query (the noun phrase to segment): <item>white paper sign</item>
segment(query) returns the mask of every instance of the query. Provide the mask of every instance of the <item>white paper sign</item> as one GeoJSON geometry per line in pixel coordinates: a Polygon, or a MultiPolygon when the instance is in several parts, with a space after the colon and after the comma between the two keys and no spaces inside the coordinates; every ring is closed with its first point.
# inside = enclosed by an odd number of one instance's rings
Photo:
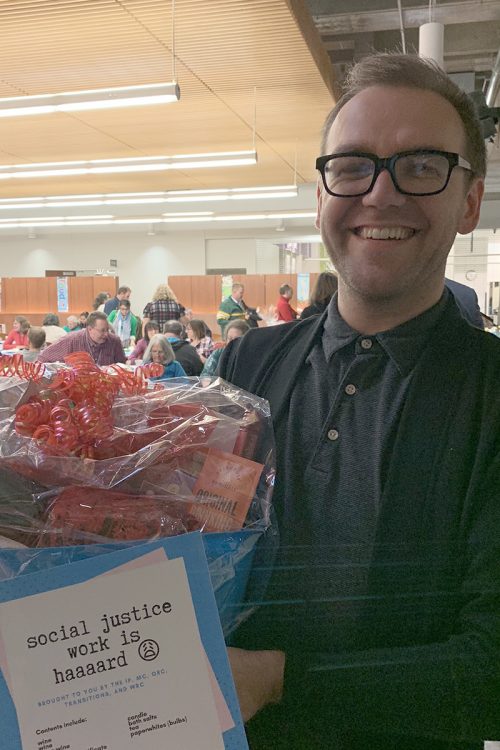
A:
{"type": "Polygon", "coordinates": [[[88,582],[0,604],[0,629],[5,649],[6,675],[17,712],[23,750],[184,750],[223,750],[224,746],[204,651],[200,638],[183,560],[175,559],[98,578],[88,582]]]}

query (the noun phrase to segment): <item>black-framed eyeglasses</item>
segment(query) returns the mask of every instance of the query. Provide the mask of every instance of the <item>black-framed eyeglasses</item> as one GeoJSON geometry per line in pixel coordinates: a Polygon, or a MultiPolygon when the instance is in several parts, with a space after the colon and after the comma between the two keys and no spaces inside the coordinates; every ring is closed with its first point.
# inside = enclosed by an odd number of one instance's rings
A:
{"type": "Polygon", "coordinates": [[[416,196],[434,195],[444,191],[448,184],[452,171],[457,166],[472,172],[470,163],[456,153],[432,149],[421,149],[409,151],[404,151],[382,159],[375,154],[353,151],[317,157],[316,168],[320,171],[325,189],[331,195],[337,197],[352,197],[365,195],[371,191],[381,171],[387,169],[397,190],[402,194],[416,196]]]}

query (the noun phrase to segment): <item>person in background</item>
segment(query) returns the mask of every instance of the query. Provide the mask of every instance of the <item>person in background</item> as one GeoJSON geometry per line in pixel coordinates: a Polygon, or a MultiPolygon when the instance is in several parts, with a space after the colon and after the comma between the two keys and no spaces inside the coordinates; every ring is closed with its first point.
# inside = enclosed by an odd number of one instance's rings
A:
{"type": "Polygon", "coordinates": [[[129,300],[131,293],[131,289],[127,286],[120,286],[117,291],[116,296],[109,299],[105,302],[103,312],[108,316],[113,310],[117,310],[121,302],[125,300],[129,300]]]}
{"type": "Polygon", "coordinates": [[[33,362],[37,360],[39,355],[45,344],[46,340],[46,334],[43,327],[39,327],[31,326],[28,332],[29,346],[28,350],[23,352],[23,359],[27,362],[33,362]]]}
{"type": "Polygon", "coordinates": [[[50,345],[57,342],[57,341],[68,334],[60,325],[60,321],[58,315],[53,313],[49,313],[44,317],[42,325],[46,334],[46,344],[50,345]]]}
{"type": "Polygon", "coordinates": [[[126,362],[130,364],[135,364],[142,360],[145,352],[150,342],[152,336],[160,332],[159,324],[155,321],[151,320],[144,326],[144,336],[136,343],[135,347],[128,357],[126,362]]]}
{"type": "Polygon", "coordinates": [[[29,344],[28,333],[30,326],[29,320],[23,316],[16,316],[13,323],[13,327],[4,341],[3,346],[3,350],[22,349],[29,349],[29,344]]]}
{"type": "Polygon", "coordinates": [[[322,272],[319,275],[310,298],[310,302],[308,306],[304,308],[299,319],[304,319],[312,315],[323,313],[327,307],[333,295],[338,290],[338,280],[336,275],[331,272],[322,272]]]}
{"type": "Polygon", "coordinates": [[[150,378],[151,381],[162,381],[167,379],[186,376],[184,369],[179,362],[175,360],[175,355],[172,347],[165,336],[161,334],[156,334],[151,339],[144,356],[143,364],[158,363],[164,365],[164,371],[162,375],[150,378]]]}
{"type": "Polygon", "coordinates": [[[112,327],[115,333],[120,339],[124,348],[127,348],[135,345],[138,330],[140,326],[140,320],[131,311],[131,305],[128,299],[121,300],[118,308],[112,311],[108,316],[108,320],[112,327]]]}
{"type": "Polygon", "coordinates": [[[290,306],[290,300],[293,296],[293,289],[288,284],[284,284],[279,289],[279,295],[280,295],[276,304],[276,310],[277,320],[281,322],[290,322],[296,320],[298,316],[296,311],[290,306]]]}
{"type": "MultiPolygon", "coordinates": [[[[224,338],[226,346],[231,341],[244,335],[251,329],[247,321],[238,319],[230,322],[226,325],[224,338]]],[[[211,377],[217,375],[220,358],[224,350],[224,346],[221,346],[213,351],[204,364],[201,376],[209,376],[211,377]]]]}
{"type": "Polygon", "coordinates": [[[214,343],[211,337],[207,335],[207,330],[205,322],[199,319],[191,319],[186,327],[186,333],[191,344],[195,349],[203,365],[214,349],[215,347],[214,343]]]}
{"type": "Polygon", "coordinates": [[[105,303],[109,300],[111,295],[107,292],[101,292],[97,294],[92,306],[94,311],[104,312],[105,303]]]}
{"type": "Polygon", "coordinates": [[[82,326],[81,325],[78,317],[73,315],[67,316],[67,325],[62,328],[68,333],[74,331],[81,330],[82,326]]]}
{"type": "Polygon", "coordinates": [[[105,366],[117,363],[126,363],[126,357],[120,339],[115,334],[110,332],[110,328],[107,316],[103,313],[95,311],[89,315],[86,328],[76,332],[67,334],[57,342],[47,347],[40,354],[37,360],[45,363],[54,362],[62,362],[67,355],[76,352],[88,352],[97,366],[105,366]]]}
{"type": "Polygon", "coordinates": [[[177,320],[166,321],[163,327],[163,332],[172,347],[176,359],[182,366],[188,376],[199,376],[203,368],[203,365],[196,351],[185,337],[185,333],[183,325],[177,320]]]}
{"type": "Polygon", "coordinates": [[[161,331],[166,322],[172,320],[180,320],[183,322],[185,314],[185,307],[179,303],[175,294],[168,284],[160,284],[156,289],[153,295],[152,301],[147,303],[143,311],[143,326],[151,319],[155,320],[159,323],[161,331]]]}
{"type": "Polygon", "coordinates": [[[88,310],[83,312],[79,314],[79,323],[81,327],[82,328],[86,327],[89,314],[88,310]]]}
{"type": "MultiPolygon", "coordinates": [[[[249,315],[248,309],[243,300],[244,290],[244,285],[236,281],[232,286],[231,295],[221,301],[219,308],[216,314],[216,318],[221,330],[221,334],[224,339],[225,329],[229,322],[236,319],[245,320],[249,315]]],[[[256,312],[252,307],[252,312],[256,312]]]]}
{"type": "Polygon", "coordinates": [[[383,54],[364,57],[351,70],[345,91],[325,121],[318,170],[316,226],[340,280],[326,314],[276,328],[258,329],[229,344],[221,361],[221,377],[269,401],[276,436],[277,468],[273,499],[279,525],[280,545],[265,603],[234,635],[239,647],[230,655],[242,710],[252,748],[260,750],[362,750],[483,750],[485,740],[500,740],[500,389],[500,341],[465,322],[444,280],[446,262],[457,233],[470,234],[478,224],[486,170],[486,149],[478,111],[470,98],[436,63],[413,54],[383,54]]]}

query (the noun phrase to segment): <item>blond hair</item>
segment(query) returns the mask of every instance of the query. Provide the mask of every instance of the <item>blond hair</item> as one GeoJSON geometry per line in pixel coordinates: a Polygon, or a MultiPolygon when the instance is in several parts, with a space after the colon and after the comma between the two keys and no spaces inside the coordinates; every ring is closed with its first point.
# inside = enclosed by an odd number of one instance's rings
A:
{"type": "Polygon", "coordinates": [[[172,300],[176,302],[178,301],[176,296],[172,289],[166,284],[160,284],[156,289],[153,296],[152,301],[167,300],[172,300]]]}

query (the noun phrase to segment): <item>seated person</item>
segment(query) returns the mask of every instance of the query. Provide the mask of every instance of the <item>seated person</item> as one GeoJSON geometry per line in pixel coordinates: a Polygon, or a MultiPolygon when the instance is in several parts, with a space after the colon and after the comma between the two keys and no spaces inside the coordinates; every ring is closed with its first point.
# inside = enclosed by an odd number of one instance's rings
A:
{"type": "Polygon", "coordinates": [[[67,316],[67,325],[63,327],[68,334],[69,332],[81,330],[82,326],[81,325],[78,317],[74,315],[67,316]]]}
{"type": "Polygon", "coordinates": [[[133,350],[127,358],[127,363],[132,364],[136,364],[143,359],[144,354],[150,342],[152,336],[160,332],[159,324],[155,321],[151,319],[144,327],[144,336],[138,340],[133,350]]]}
{"type": "Polygon", "coordinates": [[[23,352],[23,359],[27,362],[32,362],[36,361],[41,350],[44,346],[46,342],[46,335],[45,330],[41,327],[32,326],[28,331],[29,349],[23,352]]]}
{"type": "Polygon", "coordinates": [[[59,316],[53,313],[49,313],[44,318],[42,325],[46,334],[46,344],[50,345],[57,342],[57,341],[68,334],[60,324],[59,316]]]}
{"type": "Polygon", "coordinates": [[[112,310],[108,316],[108,320],[112,327],[115,333],[120,339],[124,348],[135,345],[136,338],[139,326],[138,318],[131,312],[131,305],[129,299],[123,299],[119,301],[119,305],[117,309],[112,310]]]}
{"type": "Polygon", "coordinates": [[[182,366],[188,376],[199,376],[203,368],[203,365],[196,351],[184,337],[184,326],[177,320],[170,320],[165,323],[163,327],[163,331],[167,339],[171,345],[177,360],[182,366]]]}
{"type": "Polygon", "coordinates": [[[39,355],[39,361],[46,363],[51,362],[62,362],[67,355],[76,352],[88,352],[96,364],[101,367],[117,363],[126,363],[126,357],[120,340],[110,329],[109,323],[105,314],[97,311],[90,314],[88,318],[87,327],[81,330],[67,334],[57,342],[45,348],[39,355]]]}
{"type": "Polygon", "coordinates": [[[207,328],[205,322],[199,319],[191,319],[186,327],[186,332],[191,345],[195,348],[202,363],[204,364],[216,346],[210,336],[207,333],[207,328]]]}
{"type": "Polygon", "coordinates": [[[89,314],[89,312],[87,311],[83,311],[79,316],[79,323],[81,327],[82,328],[86,327],[89,314]]]}
{"type": "Polygon", "coordinates": [[[175,356],[172,348],[166,337],[161,334],[157,334],[152,337],[144,355],[143,364],[158,363],[164,365],[164,371],[162,375],[150,378],[151,381],[161,381],[172,378],[187,376],[181,364],[175,360],[175,356]]]}
{"type": "Polygon", "coordinates": [[[4,341],[3,346],[3,350],[22,349],[28,349],[29,346],[28,333],[30,326],[29,321],[23,316],[16,316],[14,320],[12,329],[4,341]]]}
{"type": "Polygon", "coordinates": [[[225,346],[229,342],[246,334],[251,326],[245,320],[235,319],[227,324],[224,335],[224,345],[215,349],[206,361],[200,376],[209,376],[211,377],[217,375],[219,362],[225,346]]]}

